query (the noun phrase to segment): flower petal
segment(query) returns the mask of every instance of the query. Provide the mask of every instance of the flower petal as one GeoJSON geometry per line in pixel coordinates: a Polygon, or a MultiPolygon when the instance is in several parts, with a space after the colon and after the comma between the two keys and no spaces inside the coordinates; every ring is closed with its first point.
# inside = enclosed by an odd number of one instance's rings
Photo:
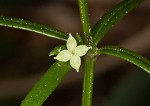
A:
{"type": "Polygon", "coordinates": [[[64,62],[65,62],[69,61],[72,55],[70,52],[71,51],[65,50],[61,51],[56,57],[53,58],[58,60],[64,62]]]}
{"type": "Polygon", "coordinates": [[[76,47],[74,51],[76,55],[81,56],[85,55],[87,52],[91,47],[87,47],[86,45],[80,45],[76,47]]]}
{"type": "Polygon", "coordinates": [[[79,56],[77,56],[73,55],[70,60],[70,64],[72,68],[76,69],[77,72],[79,72],[79,68],[81,64],[81,60],[79,56]]]}
{"type": "Polygon", "coordinates": [[[74,37],[70,34],[69,33],[69,37],[67,41],[67,42],[66,46],[67,44],[67,49],[72,52],[77,45],[77,43],[74,37]]]}

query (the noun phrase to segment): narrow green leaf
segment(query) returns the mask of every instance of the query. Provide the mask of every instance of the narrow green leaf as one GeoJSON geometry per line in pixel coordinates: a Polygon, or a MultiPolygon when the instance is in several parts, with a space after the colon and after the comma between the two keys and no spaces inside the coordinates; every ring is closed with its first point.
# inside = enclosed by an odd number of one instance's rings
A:
{"type": "Polygon", "coordinates": [[[79,45],[82,45],[83,43],[83,41],[81,37],[78,33],[76,33],[76,37],[75,37],[77,41],[78,46],[79,45]]]}
{"type": "Polygon", "coordinates": [[[98,52],[98,53],[102,54],[100,53],[105,54],[106,54],[118,57],[132,63],[141,68],[147,72],[150,73],[150,61],[146,58],[134,52],[124,48],[116,46],[107,46],[100,48],[98,52]]]}
{"type": "Polygon", "coordinates": [[[66,63],[57,61],[57,62],[53,64],[41,78],[34,86],[23,101],[21,105],[22,106],[42,106],[42,105],[49,95],[52,94],[52,93],[59,84],[64,77],[71,69],[71,67],[69,63],[66,63]]]}
{"type": "Polygon", "coordinates": [[[62,45],[55,47],[49,54],[49,56],[58,55],[56,54],[60,53],[60,51],[67,49],[66,45],[62,45]]]}
{"type": "Polygon", "coordinates": [[[143,1],[145,0],[124,0],[118,4],[111,9],[103,15],[100,19],[95,25],[92,29],[92,33],[94,38],[93,37],[93,42],[97,44],[104,36],[112,26],[118,22],[120,20],[127,14],[132,10],[138,6],[139,6],[139,4],[143,1]]]}
{"type": "Polygon", "coordinates": [[[0,26],[12,27],[13,28],[21,29],[35,32],[40,34],[45,35],[49,37],[55,38],[57,39],[66,40],[68,39],[68,35],[65,33],[61,31],[57,30],[53,28],[51,28],[47,26],[39,24],[25,20],[21,19],[13,18],[8,17],[0,16],[0,26]]]}

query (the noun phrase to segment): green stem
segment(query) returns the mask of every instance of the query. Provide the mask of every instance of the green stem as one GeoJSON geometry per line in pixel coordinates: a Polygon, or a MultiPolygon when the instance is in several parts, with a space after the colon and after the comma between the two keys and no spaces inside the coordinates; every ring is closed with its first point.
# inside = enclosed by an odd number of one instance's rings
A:
{"type": "Polygon", "coordinates": [[[94,57],[86,57],[84,63],[85,61],[84,70],[84,78],[83,85],[82,100],[82,106],[91,106],[92,102],[92,98],[93,86],[93,78],[94,74],[92,73],[94,73],[94,69],[95,59],[94,57]]]}
{"type": "MultiPolygon", "coordinates": [[[[92,57],[87,55],[85,58],[84,64],[85,62],[84,71],[84,76],[83,87],[82,102],[82,106],[91,106],[92,100],[93,83],[93,77],[94,69],[95,59],[92,55],[92,57]]],[[[84,43],[88,46],[93,46],[93,42],[91,34],[91,28],[90,24],[89,17],[88,9],[87,0],[78,0],[80,12],[81,21],[82,23],[83,33],[83,37],[84,43]]]]}
{"type": "Polygon", "coordinates": [[[78,0],[80,12],[80,14],[82,25],[83,31],[84,35],[83,33],[84,37],[83,35],[84,39],[84,40],[87,44],[88,43],[90,39],[88,38],[92,38],[89,36],[91,36],[90,31],[91,33],[90,21],[89,20],[89,16],[88,9],[87,0],[78,0]]]}

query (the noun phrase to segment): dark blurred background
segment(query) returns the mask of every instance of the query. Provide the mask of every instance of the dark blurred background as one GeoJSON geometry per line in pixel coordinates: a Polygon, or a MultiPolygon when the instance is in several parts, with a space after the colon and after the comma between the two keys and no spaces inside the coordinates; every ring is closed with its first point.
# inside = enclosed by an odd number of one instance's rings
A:
{"type": "MultiPolygon", "coordinates": [[[[33,85],[43,74],[50,66],[54,62],[53,57],[48,57],[49,53],[56,45],[65,44],[65,42],[61,41],[38,34],[32,32],[9,28],[0,26],[0,106],[19,106],[21,102],[24,98],[27,93],[33,85]]],[[[150,106],[150,75],[133,65],[120,59],[111,56],[101,55],[98,59],[96,64],[94,85],[93,100],[93,106],[150,106]]],[[[81,34],[82,30],[81,29],[80,19],[78,7],[77,0],[0,0],[0,15],[21,18],[54,27],[61,30],[65,32],[74,34],[77,32],[81,34]]],[[[99,47],[108,44],[112,44],[121,46],[132,50],[149,58],[150,58],[150,5],[150,0],[146,0],[140,6],[129,14],[121,21],[110,30],[102,41],[99,45],[99,47]]],[[[74,70],[70,72],[62,82],[60,86],[53,92],[52,96],[47,99],[43,106],[80,106],[81,102],[82,87],[83,71],[81,67],[81,71],[77,74],[74,70]]],[[[92,27],[100,17],[109,9],[119,2],[121,0],[88,0],[89,2],[90,16],[92,27]]]]}

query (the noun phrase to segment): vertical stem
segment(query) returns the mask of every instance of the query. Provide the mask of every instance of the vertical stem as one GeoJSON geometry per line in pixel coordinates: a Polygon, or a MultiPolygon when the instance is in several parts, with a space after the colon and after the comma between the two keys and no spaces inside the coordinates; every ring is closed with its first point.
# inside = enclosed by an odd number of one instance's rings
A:
{"type": "Polygon", "coordinates": [[[84,36],[84,40],[86,43],[90,42],[88,41],[90,37],[88,36],[91,36],[90,33],[91,30],[89,18],[89,14],[88,9],[87,0],[78,0],[80,12],[80,14],[82,25],[84,35],[83,38],[84,36]]]}
{"type": "MultiPolygon", "coordinates": [[[[93,83],[93,78],[95,59],[94,57],[86,56],[85,59],[84,64],[85,62],[84,69],[84,78],[83,85],[82,100],[82,106],[91,106],[92,100],[93,83]]],[[[93,43],[91,33],[91,29],[90,25],[89,16],[88,9],[87,0],[78,0],[80,12],[81,22],[82,22],[83,34],[83,39],[85,44],[89,46],[92,46],[93,43]]]]}
{"type": "Polygon", "coordinates": [[[85,61],[83,62],[85,62],[84,69],[84,79],[83,84],[82,99],[82,106],[91,106],[92,102],[92,98],[93,88],[93,78],[94,74],[93,76],[94,71],[95,59],[94,57],[85,57],[85,61]]]}

